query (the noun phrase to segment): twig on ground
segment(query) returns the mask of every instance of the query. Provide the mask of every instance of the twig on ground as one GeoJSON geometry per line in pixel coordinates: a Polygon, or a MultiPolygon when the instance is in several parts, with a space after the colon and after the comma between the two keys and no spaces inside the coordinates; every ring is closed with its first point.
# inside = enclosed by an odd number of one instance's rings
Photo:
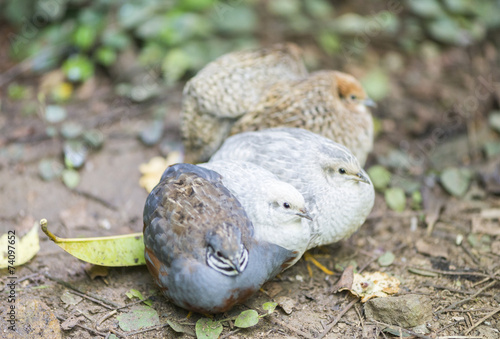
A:
{"type": "Polygon", "coordinates": [[[408,267],[408,269],[413,269],[425,271],[432,272],[444,275],[457,275],[461,276],[465,275],[483,277],[487,277],[491,279],[498,280],[500,280],[500,276],[498,277],[494,275],[493,276],[485,273],[475,272],[467,272],[463,271],[459,272],[453,271],[444,271],[430,268],[420,267],[408,267]]]}
{"type": "MultiPolygon", "coordinates": [[[[77,326],[95,335],[100,335],[98,336],[106,337],[107,334],[103,332],[98,331],[84,325],[78,324],[78,323],[74,326],[77,326]]],[[[64,322],[68,320],[63,317],[58,315],[56,315],[56,318],[61,321],[64,322]]]]}
{"type": "Polygon", "coordinates": [[[477,296],[486,290],[494,286],[497,282],[498,281],[492,281],[492,282],[481,289],[469,297],[461,300],[452,304],[445,308],[434,313],[437,314],[443,313],[445,312],[449,312],[458,306],[459,306],[469,301],[474,299],[477,296]]]}
{"type": "MultiPolygon", "coordinates": [[[[436,285],[426,282],[422,284],[422,286],[427,287],[432,287],[436,289],[440,289],[449,291],[451,292],[469,295],[471,295],[477,292],[474,292],[466,290],[461,290],[440,285],[436,285]]],[[[482,293],[483,296],[491,297],[494,295],[487,293],[482,293]]]]}
{"type": "Polygon", "coordinates": [[[283,327],[284,327],[289,330],[308,339],[314,339],[314,337],[313,336],[298,329],[290,325],[289,325],[282,321],[278,319],[273,315],[271,314],[269,317],[265,318],[271,322],[283,327]]]}
{"type": "Polygon", "coordinates": [[[474,263],[475,264],[478,266],[480,266],[480,262],[479,261],[462,243],[461,246],[460,246],[467,255],[468,256],[469,256],[474,263]]]}
{"type": "Polygon", "coordinates": [[[236,329],[232,331],[229,331],[229,332],[221,336],[219,339],[224,339],[234,334],[238,333],[241,329],[239,328],[236,329]]]}
{"type": "Polygon", "coordinates": [[[118,207],[102,198],[91,193],[80,189],[73,189],[73,193],[74,192],[86,198],[96,202],[111,210],[116,211],[118,210],[118,207]]]}
{"type": "Polygon", "coordinates": [[[346,307],[343,308],[337,316],[326,328],[317,338],[318,339],[320,339],[327,335],[330,330],[335,326],[346,312],[353,307],[354,304],[360,300],[358,298],[354,298],[346,307]]]}
{"type": "Polygon", "coordinates": [[[147,332],[154,330],[158,330],[169,326],[167,322],[166,324],[159,325],[142,329],[140,330],[132,331],[124,333],[126,337],[133,335],[135,335],[147,332]]]}
{"type": "Polygon", "coordinates": [[[409,334],[418,338],[425,339],[433,339],[429,336],[428,336],[421,334],[415,332],[401,327],[396,325],[387,324],[382,322],[376,321],[372,321],[375,323],[381,325],[385,325],[383,326],[387,327],[400,330],[402,332],[409,334]]]}
{"type": "Polygon", "coordinates": [[[500,312],[500,307],[499,307],[486,315],[464,332],[465,335],[469,334],[471,331],[481,324],[486,320],[494,315],[499,312],[500,312]]]}
{"type": "Polygon", "coordinates": [[[102,331],[105,329],[101,329],[100,326],[102,322],[103,322],[112,316],[117,313],[117,310],[114,310],[106,314],[102,317],[101,318],[96,320],[94,326],[98,331],[102,331]]]}
{"type": "Polygon", "coordinates": [[[85,298],[103,306],[111,310],[120,308],[123,306],[110,301],[109,301],[99,296],[95,295],[91,293],[87,293],[72,285],[60,279],[53,277],[48,273],[44,271],[44,276],[53,281],[76,292],[75,294],[85,298]]]}

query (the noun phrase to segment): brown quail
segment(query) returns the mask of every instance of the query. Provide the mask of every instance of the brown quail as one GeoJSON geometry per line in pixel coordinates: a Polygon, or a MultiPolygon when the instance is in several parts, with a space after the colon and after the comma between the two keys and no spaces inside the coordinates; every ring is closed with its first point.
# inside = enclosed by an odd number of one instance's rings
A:
{"type": "Polygon", "coordinates": [[[254,110],[263,95],[275,81],[296,80],[307,75],[306,69],[302,61],[300,48],[292,43],[275,45],[271,47],[245,51],[238,51],[224,55],[209,64],[187,83],[183,92],[183,98],[181,120],[181,127],[187,162],[206,162],[227,137],[235,121],[248,112],[254,110]]]}
{"type": "Polygon", "coordinates": [[[232,135],[239,133],[277,127],[287,127],[302,128],[316,133],[345,146],[356,156],[362,166],[365,162],[368,154],[373,148],[373,122],[371,114],[367,107],[375,103],[369,98],[359,82],[351,75],[335,71],[324,71],[314,72],[304,79],[281,81],[275,84],[267,91],[259,104],[235,123],[231,130],[232,135]]]}

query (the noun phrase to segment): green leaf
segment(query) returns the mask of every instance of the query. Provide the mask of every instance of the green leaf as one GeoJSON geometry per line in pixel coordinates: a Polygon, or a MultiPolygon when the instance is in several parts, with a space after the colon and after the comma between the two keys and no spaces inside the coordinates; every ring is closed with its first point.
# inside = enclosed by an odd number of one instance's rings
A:
{"type": "Polygon", "coordinates": [[[66,139],[74,139],[80,136],[83,132],[83,126],[77,122],[69,121],[62,124],[61,129],[60,131],[62,136],[66,139]]]}
{"type": "Polygon", "coordinates": [[[144,298],[141,292],[135,289],[131,289],[125,293],[126,295],[129,299],[133,299],[134,297],[140,299],[144,299],[144,298]]]}
{"type": "Polygon", "coordinates": [[[258,20],[257,14],[255,12],[254,8],[247,7],[242,4],[235,7],[219,2],[215,5],[213,17],[215,18],[215,24],[220,30],[232,35],[241,35],[247,33],[252,33],[257,28],[258,20]]]}
{"type": "Polygon", "coordinates": [[[88,79],[93,76],[94,72],[94,66],[92,62],[86,56],[82,55],[75,55],[66,60],[62,66],[62,69],[66,76],[70,81],[77,82],[82,82],[88,79]]]}
{"type": "MultiPolygon", "coordinates": [[[[140,300],[145,299],[141,292],[135,289],[132,289],[125,293],[129,299],[137,298],[140,299],[140,300]]],[[[148,299],[144,300],[143,301],[143,303],[148,306],[152,306],[152,301],[148,299]]]]}
{"type": "Polygon", "coordinates": [[[385,192],[385,200],[387,204],[392,210],[396,211],[401,212],[405,209],[406,205],[406,199],[404,190],[398,187],[394,187],[396,188],[388,188],[385,192]]]}
{"type": "Polygon", "coordinates": [[[301,3],[297,0],[274,0],[268,2],[268,8],[270,12],[276,15],[287,17],[291,17],[296,14],[300,13],[301,7],[301,3]]]}
{"type": "Polygon", "coordinates": [[[72,37],[72,41],[76,46],[85,51],[89,49],[94,43],[96,39],[97,33],[96,27],[86,25],[82,25],[77,28],[72,37]]]}
{"type": "Polygon", "coordinates": [[[190,58],[181,48],[177,48],[169,51],[165,57],[162,64],[162,69],[167,83],[173,83],[179,79],[189,69],[191,65],[190,58]]]}
{"type": "Polygon", "coordinates": [[[422,17],[427,18],[432,18],[441,17],[446,15],[443,11],[438,1],[434,0],[419,0],[417,1],[409,0],[405,2],[409,7],[412,12],[422,17]]]}
{"type": "Polygon", "coordinates": [[[72,169],[64,169],[62,173],[62,178],[63,182],[68,188],[73,189],[77,186],[78,186],[80,179],[79,173],[76,171],[72,169]]]}
{"type": "Polygon", "coordinates": [[[177,6],[184,11],[188,12],[193,11],[202,11],[212,7],[212,6],[214,2],[213,0],[184,0],[178,2],[177,6]]]}
{"type": "Polygon", "coordinates": [[[115,63],[116,59],[117,59],[117,55],[114,49],[107,47],[101,47],[96,50],[95,55],[95,59],[101,64],[105,66],[109,66],[115,63]]]}
{"type": "Polygon", "coordinates": [[[173,330],[178,333],[185,333],[191,336],[195,336],[196,335],[194,331],[189,327],[185,326],[182,325],[177,322],[168,319],[166,320],[168,324],[172,329],[173,330]]]}
{"type": "Polygon", "coordinates": [[[61,163],[51,159],[42,159],[39,163],[38,167],[38,171],[41,178],[45,181],[49,181],[60,176],[62,173],[64,168],[61,163]]]}
{"type": "Polygon", "coordinates": [[[19,85],[15,83],[8,85],[8,97],[14,100],[19,100],[26,99],[29,95],[29,89],[25,86],[19,85]]]}
{"type": "Polygon", "coordinates": [[[319,43],[325,52],[330,55],[334,55],[335,53],[339,51],[341,44],[339,37],[336,34],[325,31],[320,34],[319,35],[318,39],[319,43]]]}
{"type": "Polygon", "coordinates": [[[383,192],[387,187],[389,184],[391,180],[391,173],[384,167],[380,165],[375,165],[371,167],[370,167],[367,172],[375,188],[376,189],[383,192]]]}
{"type": "Polygon", "coordinates": [[[378,264],[383,267],[389,266],[393,263],[395,259],[395,255],[390,251],[387,251],[378,258],[378,264]]]}
{"type": "Polygon", "coordinates": [[[145,265],[144,250],[143,233],[136,233],[117,236],[89,238],[60,238],[51,233],[47,228],[47,221],[43,218],[40,222],[42,229],[47,236],[60,247],[67,252],[81,260],[97,265],[113,267],[126,266],[145,265]]]}
{"type": "Polygon", "coordinates": [[[389,92],[390,86],[389,79],[385,71],[381,68],[375,68],[362,78],[361,82],[369,97],[376,101],[378,101],[386,97],[389,92]]]}
{"type": "Polygon", "coordinates": [[[158,313],[150,307],[142,305],[139,305],[132,308],[128,313],[124,313],[117,316],[119,323],[120,328],[125,331],[133,331],[148,327],[160,325],[159,317],[158,313]]]}
{"type": "Polygon", "coordinates": [[[207,318],[200,318],[196,323],[195,327],[196,335],[197,339],[217,339],[223,330],[223,327],[221,323],[207,318]]]}
{"type": "Polygon", "coordinates": [[[410,337],[411,335],[406,331],[400,328],[397,328],[387,327],[383,329],[383,332],[389,333],[399,338],[403,337],[410,337]]]}
{"type": "Polygon", "coordinates": [[[99,149],[103,145],[104,141],[104,136],[99,130],[95,129],[87,131],[83,133],[83,139],[86,145],[91,148],[95,149],[99,149]]]}
{"type": "Polygon", "coordinates": [[[412,209],[417,210],[423,209],[422,208],[423,199],[420,191],[418,190],[416,190],[412,192],[412,204],[411,202],[412,209]]]}
{"type": "Polygon", "coordinates": [[[468,170],[464,169],[452,168],[447,168],[441,173],[440,178],[442,184],[445,189],[451,194],[458,197],[462,197],[468,190],[471,178],[471,174],[468,170]]]}
{"type": "Polygon", "coordinates": [[[66,111],[63,107],[54,105],[47,105],[45,109],[45,120],[50,123],[58,123],[66,119],[67,115],[66,111]]]}
{"type": "Polygon", "coordinates": [[[254,310],[246,310],[239,314],[235,321],[234,325],[237,327],[242,328],[246,328],[251,327],[255,325],[259,322],[259,317],[258,313],[254,310]]]}
{"type": "Polygon", "coordinates": [[[278,303],[274,302],[267,302],[263,304],[263,309],[268,311],[268,315],[269,314],[273,313],[275,309],[278,305],[278,303]]]}

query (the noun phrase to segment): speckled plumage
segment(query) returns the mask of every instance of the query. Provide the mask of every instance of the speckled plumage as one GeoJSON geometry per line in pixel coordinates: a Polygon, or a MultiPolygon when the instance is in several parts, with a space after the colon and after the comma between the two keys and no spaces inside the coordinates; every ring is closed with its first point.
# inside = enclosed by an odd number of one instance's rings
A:
{"type": "Polygon", "coordinates": [[[235,123],[231,130],[232,135],[248,131],[253,131],[276,127],[289,127],[302,128],[314,132],[343,145],[350,149],[362,165],[365,163],[368,153],[373,149],[373,120],[371,114],[365,105],[374,103],[367,96],[359,82],[350,75],[335,71],[319,71],[309,75],[305,79],[282,81],[276,83],[267,91],[258,105],[235,123]]]}
{"type": "Polygon", "coordinates": [[[155,281],[165,295],[175,304],[186,309],[204,313],[213,313],[226,311],[235,304],[244,300],[257,291],[264,282],[273,277],[287,266],[287,261],[296,258],[293,253],[279,246],[256,240],[253,235],[253,226],[240,203],[222,183],[220,175],[212,171],[189,164],[178,164],[168,168],[164,173],[160,182],[148,196],[144,210],[144,235],[146,264],[155,281]]]}
{"type": "Polygon", "coordinates": [[[313,219],[311,223],[311,240],[308,247],[310,248],[335,242],[349,236],[362,225],[374,205],[374,188],[367,175],[351,152],[345,147],[321,136],[303,129],[289,128],[278,128],[252,132],[248,132],[229,137],[209,162],[229,160],[247,161],[258,165],[268,170],[277,176],[280,180],[290,183],[303,195],[306,201],[306,206],[313,219]]]}
{"type": "Polygon", "coordinates": [[[256,239],[276,244],[297,253],[296,260],[289,262],[291,266],[300,258],[307,248],[310,238],[310,230],[308,221],[310,217],[306,209],[304,197],[291,185],[280,180],[272,173],[257,165],[243,161],[217,161],[198,165],[218,172],[222,177],[222,182],[237,198],[244,208],[254,226],[256,239]]]}
{"type": "Polygon", "coordinates": [[[254,109],[265,91],[274,83],[278,81],[298,79],[306,75],[307,71],[302,61],[300,48],[292,43],[275,45],[271,47],[230,53],[222,56],[210,63],[188,82],[184,88],[181,119],[181,128],[186,154],[186,159],[191,162],[200,162],[207,161],[229,134],[231,128],[235,121],[246,113],[254,109]]]}

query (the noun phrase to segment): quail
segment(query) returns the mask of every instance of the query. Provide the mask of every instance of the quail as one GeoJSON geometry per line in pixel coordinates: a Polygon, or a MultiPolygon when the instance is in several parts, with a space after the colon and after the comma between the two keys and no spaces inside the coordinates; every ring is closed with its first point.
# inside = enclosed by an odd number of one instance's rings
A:
{"type": "Polygon", "coordinates": [[[148,269],[164,295],[175,304],[183,308],[200,313],[215,313],[227,311],[235,304],[243,301],[260,288],[262,284],[273,277],[287,266],[287,260],[295,260],[295,254],[280,246],[255,239],[253,225],[239,202],[222,183],[220,175],[213,171],[189,164],[177,164],[166,169],[160,181],[147,198],[143,213],[144,229],[145,257],[148,269]]]}
{"type": "Polygon", "coordinates": [[[312,220],[305,207],[304,197],[291,185],[280,180],[273,174],[264,168],[248,162],[230,161],[217,161],[198,165],[213,170],[221,175],[223,184],[235,195],[244,208],[254,227],[256,240],[265,241],[281,246],[296,253],[296,259],[287,263],[291,266],[300,258],[307,248],[310,238],[310,230],[308,220],[312,220]]]}
{"type": "Polygon", "coordinates": [[[247,132],[235,135],[227,139],[218,151],[211,158],[210,162],[228,160],[248,161],[264,168],[276,175],[280,180],[290,183],[305,197],[306,207],[312,217],[311,226],[311,238],[308,248],[329,244],[349,236],[363,224],[374,204],[374,188],[367,174],[362,168],[356,158],[346,147],[319,135],[303,129],[293,128],[276,128],[253,132],[247,132]]]}
{"type": "Polygon", "coordinates": [[[372,150],[374,136],[372,116],[367,106],[373,106],[374,102],[367,95],[360,83],[351,75],[336,71],[318,71],[302,79],[296,80],[287,80],[276,83],[269,89],[254,110],[250,111],[235,123],[231,130],[230,134],[252,131],[276,127],[289,127],[304,128],[348,147],[357,158],[361,165],[365,163],[368,153],[372,150]]]}
{"type": "Polygon", "coordinates": [[[278,81],[299,79],[307,74],[306,68],[302,61],[300,47],[290,43],[286,43],[258,49],[233,52],[222,56],[210,63],[200,71],[184,86],[181,119],[181,129],[187,162],[205,162],[214,153],[228,135],[232,126],[236,120],[254,108],[261,99],[264,92],[274,83],[278,81]]]}

